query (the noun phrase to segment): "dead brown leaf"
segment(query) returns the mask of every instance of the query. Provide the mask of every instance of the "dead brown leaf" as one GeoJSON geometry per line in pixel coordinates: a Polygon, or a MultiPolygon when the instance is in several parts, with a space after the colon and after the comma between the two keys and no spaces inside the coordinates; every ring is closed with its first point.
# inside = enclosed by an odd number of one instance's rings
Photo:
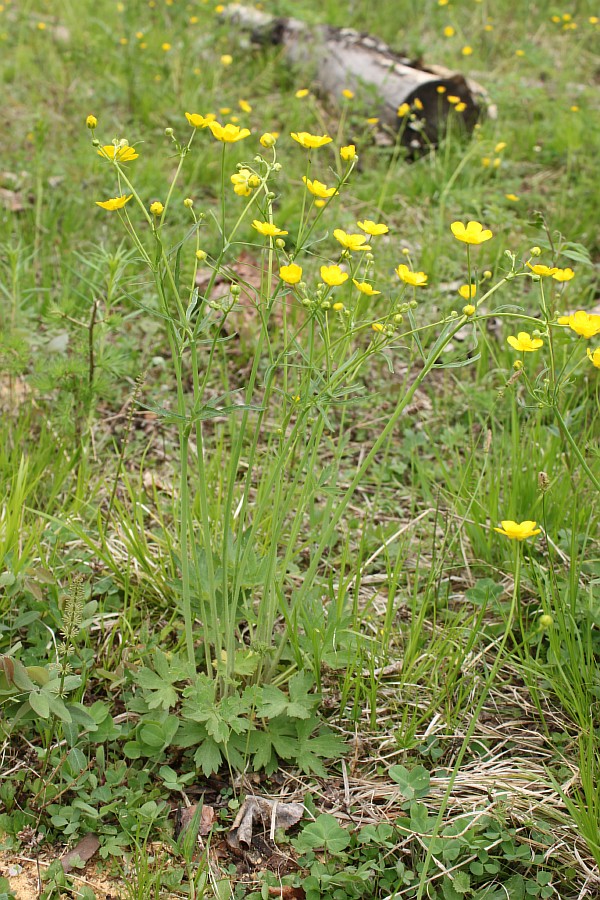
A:
{"type": "Polygon", "coordinates": [[[282,898],[282,900],[304,900],[305,896],[305,890],[301,887],[294,887],[286,885],[274,886],[269,887],[269,897],[282,898]]]}
{"type": "MultiPolygon", "coordinates": [[[[215,811],[213,807],[205,804],[203,804],[201,809],[198,836],[205,836],[209,834],[214,823],[215,819],[215,811]]],[[[182,834],[189,826],[197,813],[198,804],[193,804],[179,812],[178,825],[178,835],[182,834]]]]}
{"type": "Polygon", "coordinates": [[[79,841],[77,845],[63,856],[60,861],[64,872],[67,873],[75,866],[79,866],[79,862],[87,863],[97,851],[100,845],[100,841],[96,835],[92,833],[88,833],[79,841]]]}
{"type": "Polygon", "coordinates": [[[242,845],[250,847],[253,835],[253,827],[255,823],[261,823],[264,831],[268,830],[272,836],[275,830],[280,828],[286,830],[299,822],[304,813],[304,805],[297,803],[284,803],[253,795],[248,795],[238,813],[231,829],[227,837],[227,842],[233,849],[240,849],[242,845]]]}
{"type": "Polygon", "coordinates": [[[25,204],[23,196],[20,192],[11,190],[6,188],[0,188],[0,203],[7,211],[15,213],[25,210],[25,204]]]}

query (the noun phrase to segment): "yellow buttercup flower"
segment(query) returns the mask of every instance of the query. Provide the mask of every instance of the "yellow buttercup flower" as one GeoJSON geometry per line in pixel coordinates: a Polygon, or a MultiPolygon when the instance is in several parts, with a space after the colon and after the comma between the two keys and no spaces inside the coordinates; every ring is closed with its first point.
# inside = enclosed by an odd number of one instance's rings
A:
{"type": "Polygon", "coordinates": [[[371,236],[376,236],[388,233],[389,231],[388,226],[382,223],[376,223],[371,220],[366,219],[362,221],[357,221],[357,226],[371,236]]]}
{"type": "Polygon", "coordinates": [[[398,108],[397,112],[397,116],[402,118],[406,116],[410,111],[410,105],[404,101],[398,108]]]}
{"type": "Polygon", "coordinates": [[[587,351],[587,355],[590,360],[594,366],[600,369],[600,346],[593,351],[591,351],[588,347],[587,351]]]}
{"type": "Polygon", "coordinates": [[[354,144],[350,144],[340,148],[340,154],[341,158],[345,161],[353,161],[356,157],[356,148],[354,144]]]}
{"type": "Polygon", "coordinates": [[[302,179],[310,193],[319,198],[323,199],[327,199],[333,196],[337,191],[337,187],[328,188],[325,184],[315,179],[311,181],[304,175],[302,179]]]}
{"type": "Polygon", "coordinates": [[[519,523],[505,519],[501,523],[502,528],[494,527],[495,531],[506,536],[511,539],[521,541],[541,533],[541,529],[536,528],[537,522],[528,520],[519,523]]]}
{"type": "Polygon", "coordinates": [[[460,102],[460,97],[455,95],[449,95],[448,94],[447,99],[450,104],[454,105],[460,102]]]}
{"type": "Polygon", "coordinates": [[[299,99],[302,99],[309,95],[310,91],[307,89],[300,89],[295,92],[295,97],[299,99]]]}
{"type": "Polygon", "coordinates": [[[461,113],[465,111],[467,107],[467,104],[461,101],[454,106],[455,111],[459,113],[461,113]]]}
{"type": "Polygon", "coordinates": [[[233,174],[230,178],[231,182],[234,186],[234,191],[237,195],[246,197],[250,195],[253,188],[256,188],[260,183],[260,178],[248,169],[246,168],[241,168],[238,172],[233,174]]]}
{"type": "Polygon", "coordinates": [[[492,231],[484,228],[478,221],[469,221],[466,226],[462,222],[456,221],[450,225],[452,232],[457,239],[468,244],[474,245],[478,245],[492,238],[492,231]]]}
{"type": "Polygon", "coordinates": [[[104,201],[96,201],[96,205],[105,209],[111,211],[117,210],[123,208],[127,202],[131,199],[133,195],[132,194],[128,196],[123,195],[117,198],[112,198],[108,200],[104,201]]]}
{"type": "Polygon", "coordinates": [[[527,332],[520,332],[517,337],[510,336],[506,339],[510,346],[519,351],[524,352],[532,352],[543,346],[543,341],[538,338],[532,338],[527,332]]]}
{"type": "Polygon", "coordinates": [[[220,61],[223,66],[229,66],[233,63],[233,59],[232,55],[228,54],[224,54],[220,57],[220,61]]]}
{"type": "Polygon", "coordinates": [[[373,323],[371,326],[372,330],[376,332],[380,333],[384,332],[385,328],[383,324],[379,323],[373,323]]]}
{"type": "Polygon", "coordinates": [[[289,263],[291,264],[280,267],[279,272],[280,277],[286,284],[294,285],[300,282],[302,277],[302,267],[294,263],[289,263]]]}
{"type": "Polygon", "coordinates": [[[343,90],[342,91],[342,96],[345,98],[350,100],[354,98],[355,95],[353,91],[349,89],[345,89],[343,90]]]}
{"type": "Polygon", "coordinates": [[[461,286],[458,290],[459,295],[464,299],[467,300],[474,298],[476,294],[476,285],[472,284],[468,285],[466,284],[461,286]]]}
{"type": "Polygon", "coordinates": [[[468,45],[467,45],[462,48],[461,52],[463,56],[468,56],[472,55],[473,51],[472,47],[468,45]]]}
{"type": "Polygon", "coordinates": [[[86,126],[90,129],[95,129],[97,125],[97,118],[93,115],[88,115],[86,119],[86,126]]]}
{"type": "Polygon", "coordinates": [[[575,273],[571,268],[568,267],[563,269],[557,268],[551,277],[560,282],[565,282],[569,281],[574,277],[575,273]]]}
{"type": "Polygon", "coordinates": [[[204,128],[209,126],[210,122],[215,120],[214,114],[208,114],[207,116],[203,116],[198,114],[191,114],[187,112],[185,114],[187,120],[189,124],[195,128],[204,128]]]}
{"type": "Polygon", "coordinates": [[[503,151],[506,147],[507,143],[503,141],[501,141],[496,144],[494,148],[494,153],[499,153],[503,151]]]}
{"type": "Polygon", "coordinates": [[[211,121],[208,126],[216,139],[222,142],[229,143],[237,142],[247,137],[251,134],[250,130],[246,128],[240,128],[239,126],[229,123],[224,126],[215,121],[211,121]]]}
{"type": "Polygon", "coordinates": [[[455,35],[455,31],[454,27],[450,26],[446,26],[445,28],[444,26],[443,32],[444,36],[449,38],[454,36],[455,35]]]}
{"type": "Polygon", "coordinates": [[[319,148],[331,142],[332,138],[327,135],[321,135],[323,136],[316,135],[306,132],[301,132],[297,133],[291,133],[291,137],[303,147],[306,149],[314,149],[319,148]]]}
{"type": "Polygon", "coordinates": [[[590,314],[582,310],[578,310],[574,314],[567,316],[559,317],[558,322],[559,325],[566,325],[570,328],[577,334],[586,338],[591,338],[600,333],[600,315],[596,314],[590,314]]]}
{"type": "Polygon", "coordinates": [[[426,286],[428,277],[424,272],[413,272],[404,264],[399,264],[395,270],[396,273],[401,280],[406,283],[413,286],[426,286]]]}
{"type": "Polygon", "coordinates": [[[280,229],[272,223],[268,222],[261,222],[255,219],[252,223],[252,225],[258,232],[264,236],[274,237],[288,234],[288,232],[280,229]]]}
{"type": "Polygon", "coordinates": [[[239,107],[242,111],[246,113],[250,113],[252,110],[252,106],[244,99],[240,99],[238,102],[239,107]]]}
{"type": "Polygon", "coordinates": [[[508,193],[504,195],[506,199],[512,202],[519,202],[519,197],[513,193],[508,193]]]}
{"type": "Polygon", "coordinates": [[[107,145],[97,150],[98,154],[105,158],[109,158],[118,162],[128,162],[138,158],[139,155],[133,147],[128,146],[116,147],[113,145],[107,145]]]}
{"type": "Polygon", "coordinates": [[[528,261],[526,265],[530,268],[533,273],[539,276],[544,277],[553,276],[558,269],[555,267],[549,267],[545,265],[539,264],[531,265],[528,261]]]}
{"type": "Polygon", "coordinates": [[[164,211],[164,205],[159,201],[154,201],[150,206],[150,211],[155,217],[161,216],[164,211]]]}
{"type": "Polygon", "coordinates": [[[344,283],[349,277],[347,273],[342,271],[338,265],[332,265],[328,266],[321,266],[320,271],[320,275],[323,282],[329,286],[338,286],[344,283]]]}
{"type": "Polygon", "coordinates": [[[333,235],[340,244],[346,249],[353,251],[366,251],[372,248],[366,243],[367,239],[364,235],[356,234],[349,234],[341,229],[335,229],[333,235]]]}
{"type": "Polygon", "coordinates": [[[369,283],[365,282],[360,282],[353,278],[353,283],[360,292],[368,296],[379,295],[381,292],[373,288],[369,283]]]}

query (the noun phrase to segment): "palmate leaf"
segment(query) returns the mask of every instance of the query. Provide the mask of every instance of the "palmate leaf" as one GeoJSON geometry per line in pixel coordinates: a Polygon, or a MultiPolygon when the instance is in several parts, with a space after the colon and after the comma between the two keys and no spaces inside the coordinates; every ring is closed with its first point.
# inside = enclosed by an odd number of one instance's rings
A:
{"type": "Polygon", "coordinates": [[[218,770],[222,761],[222,753],[218,743],[210,737],[207,737],[197,749],[194,755],[194,762],[198,768],[202,769],[203,774],[207,777],[218,770]]]}
{"type": "Polygon", "coordinates": [[[344,744],[343,739],[326,726],[322,726],[317,716],[313,716],[309,719],[297,721],[298,739],[298,747],[296,755],[297,764],[305,774],[315,774],[321,777],[326,777],[326,771],[320,759],[336,758],[344,754],[344,744]],[[316,730],[317,734],[313,736],[316,730]]]}

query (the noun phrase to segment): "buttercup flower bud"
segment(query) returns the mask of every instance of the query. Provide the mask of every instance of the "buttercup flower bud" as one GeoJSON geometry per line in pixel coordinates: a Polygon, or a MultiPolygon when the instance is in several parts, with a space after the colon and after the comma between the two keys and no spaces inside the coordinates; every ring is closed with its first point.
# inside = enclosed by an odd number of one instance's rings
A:
{"type": "Polygon", "coordinates": [[[518,371],[519,370],[523,368],[523,362],[520,360],[515,360],[513,363],[513,368],[518,371]]]}
{"type": "Polygon", "coordinates": [[[93,115],[88,115],[86,119],[86,126],[90,129],[95,129],[97,125],[97,118],[93,115]]]}
{"type": "Polygon", "coordinates": [[[202,261],[201,262],[206,260],[207,258],[207,253],[203,250],[202,249],[198,249],[195,254],[197,259],[197,260],[202,261]]]}
{"type": "Polygon", "coordinates": [[[542,251],[540,247],[539,246],[535,246],[531,248],[529,252],[531,257],[538,257],[541,255],[542,251]]]}
{"type": "Polygon", "coordinates": [[[285,242],[282,238],[278,238],[275,242],[276,247],[282,251],[285,247],[285,242]]]}
{"type": "Polygon", "coordinates": [[[230,290],[231,295],[235,297],[239,296],[241,292],[241,288],[240,285],[236,284],[232,284],[230,290]]]}
{"type": "Polygon", "coordinates": [[[174,133],[173,128],[169,127],[166,127],[164,132],[167,137],[169,137],[173,136],[174,133]]]}
{"type": "Polygon", "coordinates": [[[150,211],[153,215],[157,217],[161,216],[164,210],[163,204],[159,201],[154,201],[150,206],[150,211]]]}
{"type": "Polygon", "coordinates": [[[276,142],[275,136],[271,132],[266,132],[261,136],[259,140],[261,145],[266,148],[270,148],[274,146],[276,142]]]}
{"type": "Polygon", "coordinates": [[[474,315],[476,311],[476,307],[472,304],[468,304],[464,306],[462,311],[465,316],[472,316],[474,315]]]}
{"type": "Polygon", "coordinates": [[[545,630],[549,629],[553,625],[554,621],[552,616],[548,614],[542,614],[539,619],[539,623],[540,629],[545,630]]]}
{"type": "Polygon", "coordinates": [[[188,208],[192,208],[194,202],[192,198],[185,198],[183,202],[185,207],[188,208]]]}

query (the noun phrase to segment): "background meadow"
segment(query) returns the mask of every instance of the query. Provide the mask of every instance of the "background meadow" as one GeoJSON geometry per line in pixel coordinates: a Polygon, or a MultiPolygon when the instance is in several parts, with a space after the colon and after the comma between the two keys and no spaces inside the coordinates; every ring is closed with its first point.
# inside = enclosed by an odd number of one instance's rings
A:
{"type": "Polygon", "coordinates": [[[412,159],[395,135],[380,127],[375,96],[321,96],[311,67],[293,68],[277,46],[256,46],[212,3],[7,0],[0,4],[0,71],[5,126],[0,133],[0,760],[0,896],[246,897],[569,898],[598,895],[600,831],[597,655],[600,608],[598,539],[600,327],[557,323],[577,310],[598,316],[600,118],[598,114],[600,11],[590,3],[428,2],[264,2],[264,12],[373,33],[400,53],[463,72],[484,86],[497,110],[468,135],[453,111],[439,145],[412,159]],[[304,818],[290,830],[267,823],[252,845],[232,848],[228,833],[248,793],[304,804],[304,818]],[[99,839],[93,863],[68,876],[56,858],[88,833],[99,839]],[[371,250],[346,250],[335,230],[357,235],[365,221],[388,226],[385,233],[364,233],[371,250]],[[478,221],[493,237],[471,245],[455,237],[450,225],[478,221]],[[204,116],[251,131],[239,141],[219,141],[204,116]],[[505,522],[535,522],[522,542],[494,530],[505,522]],[[304,132],[333,139],[310,152],[290,136],[304,132]],[[337,189],[331,197],[314,197],[302,178],[337,189]],[[96,205],[130,196],[119,210],[96,205]],[[534,274],[535,265],[575,275],[534,274]],[[342,284],[321,268],[341,266],[342,284]],[[180,834],[178,808],[192,820],[180,834]]]}

